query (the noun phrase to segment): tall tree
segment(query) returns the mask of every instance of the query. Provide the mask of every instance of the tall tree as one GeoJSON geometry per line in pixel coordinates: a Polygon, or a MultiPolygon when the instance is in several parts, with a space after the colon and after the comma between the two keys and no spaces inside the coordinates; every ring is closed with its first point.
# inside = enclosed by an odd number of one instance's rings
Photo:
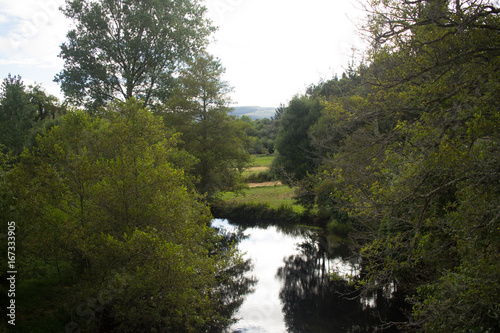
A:
{"type": "Polygon", "coordinates": [[[279,127],[279,131],[275,143],[275,147],[279,154],[275,160],[273,167],[283,169],[283,180],[290,181],[290,179],[299,180],[305,178],[308,172],[312,172],[316,166],[314,148],[312,147],[308,132],[311,126],[316,123],[320,115],[321,106],[318,100],[310,96],[295,96],[281,113],[279,127]]]}
{"type": "Polygon", "coordinates": [[[210,199],[222,190],[237,190],[242,186],[241,173],[242,168],[249,162],[249,156],[245,149],[247,137],[244,131],[245,123],[230,114],[232,110],[229,106],[230,100],[228,94],[231,90],[227,82],[221,79],[225,70],[219,60],[208,54],[202,53],[189,63],[189,66],[181,71],[176,93],[169,101],[168,108],[164,114],[167,124],[173,125],[181,134],[185,149],[199,160],[195,167],[194,174],[199,177],[198,188],[201,193],[207,193],[210,199]]]}
{"type": "Polygon", "coordinates": [[[206,45],[207,39],[213,28],[205,17],[206,8],[197,0],[174,1],[170,0],[67,0],[66,6],[63,10],[64,14],[75,22],[76,27],[67,34],[68,41],[62,45],[60,55],[65,61],[64,70],[57,75],[55,80],[60,83],[64,94],[71,103],[92,108],[103,105],[115,98],[127,99],[133,97],[143,100],[147,106],[166,98],[171,82],[173,73],[178,69],[179,65],[206,45]]]}
{"type": "Polygon", "coordinates": [[[13,76],[10,75],[2,82],[0,96],[0,144],[5,145],[10,150],[17,154],[21,152],[23,148],[30,130],[35,122],[35,116],[36,110],[35,106],[30,103],[29,96],[20,76],[13,76]]]}

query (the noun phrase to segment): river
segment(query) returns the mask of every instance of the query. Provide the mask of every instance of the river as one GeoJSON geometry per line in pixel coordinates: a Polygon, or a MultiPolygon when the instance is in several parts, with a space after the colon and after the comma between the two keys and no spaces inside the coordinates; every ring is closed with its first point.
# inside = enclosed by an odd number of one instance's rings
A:
{"type": "Polygon", "coordinates": [[[393,305],[390,298],[374,295],[370,297],[360,297],[348,282],[357,277],[361,267],[344,242],[334,236],[326,234],[320,228],[300,227],[286,227],[275,224],[235,224],[223,219],[214,219],[212,226],[232,232],[242,229],[246,237],[238,243],[238,247],[252,263],[252,271],[245,273],[257,279],[252,292],[247,294],[235,317],[240,319],[230,328],[230,332],[272,333],[289,332],[299,333],[348,332],[398,332],[394,326],[386,327],[380,318],[390,318],[393,305]]]}

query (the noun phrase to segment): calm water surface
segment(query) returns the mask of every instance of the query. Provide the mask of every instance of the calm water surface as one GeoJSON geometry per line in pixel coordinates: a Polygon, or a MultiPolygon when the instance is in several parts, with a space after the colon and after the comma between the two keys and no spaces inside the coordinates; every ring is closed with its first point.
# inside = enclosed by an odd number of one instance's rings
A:
{"type": "Polygon", "coordinates": [[[358,297],[348,285],[348,280],[360,273],[360,267],[343,243],[327,237],[320,231],[309,228],[290,227],[285,228],[270,224],[264,225],[237,225],[221,219],[215,219],[212,226],[232,231],[244,228],[244,234],[248,236],[239,243],[238,247],[253,264],[253,269],[248,274],[256,278],[257,282],[253,287],[254,291],[248,294],[235,316],[239,321],[231,327],[231,332],[273,333],[288,332],[302,333],[311,332],[398,332],[394,327],[382,330],[379,318],[388,316],[391,304],[383,297],[358,297]],[[334,274],[337,278],[331,279],[334,274]]]}

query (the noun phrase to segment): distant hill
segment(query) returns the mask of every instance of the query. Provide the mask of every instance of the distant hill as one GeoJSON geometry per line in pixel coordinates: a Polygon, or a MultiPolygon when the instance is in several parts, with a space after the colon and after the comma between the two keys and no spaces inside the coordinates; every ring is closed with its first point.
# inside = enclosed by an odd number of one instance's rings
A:
{"type": "Polygon", "coordinates": [[[232,114],[235,115],[241,116],[242,115],[246,115],[254,119],[271,118],[275,113],[275,109],[274,107],[270,107],[248,106],[242,106],[240,107],[234,107],[234,110],[232,114]]]}

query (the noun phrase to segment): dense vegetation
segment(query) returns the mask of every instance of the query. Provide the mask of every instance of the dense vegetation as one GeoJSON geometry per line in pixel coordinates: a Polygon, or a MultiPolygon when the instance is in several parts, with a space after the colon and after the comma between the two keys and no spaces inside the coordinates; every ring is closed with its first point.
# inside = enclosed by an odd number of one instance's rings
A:
{"type": "Polygon", "coordinates": [[[500,297],[500,172],[500,112],[500,38],[500,9],[496,1],[403,1],[370,1],[369,18],[365,27],[373,43],[365,61],[342,76],[310,88],[307,95],[294,99],[285,110],[282,120],[289,114],[292,124],[287,126],[282,121],[277,140],[282,167],[294,174],[301,198],[331,213],[333,222],[347,224],[351,230],[350,235],[363,256],[362,287],[365,291],[395,288],[405,296],[410,312],[403,329],[431,332],[491,332],[500,330],[500,315],[498,304],[500,297]],[[286,154],[298,145],[285,139],[297,131],[301,132],[303,153],[286,154]],[[308,112],[297,113],[296,102],[308,99],[308,112]],[[315,123],[305,128],[299,127],[317,117],[316,102],[321,104],[321,114],[315,123]],[[309,158],[309,169],[294,170],[304,164],[304,158],[309,158]]]}
{"type": "MultiPolygon", "coordinates": [[[[362,257],[362,270],[358,286],[364,293],[396,291],[405,301],[407,320],[396,324],[405,331],[446,332],[494,332],[500,330],[500,114],[500,8],[497,1],[401,0],[372,0],[367,3],[368,18],[364,27],[371,44],[364,61],[351,67],[343,76],[310,87],[305,95],[293,97],[290,103],[277,109],[274,119],[257,120],[231,117],[228,96],[231,87],[221,79],[224,69],[219,61],[203,51],[213,28],[203,15],[206,9],[196,1],[70,1],[63,10],[77,24],[60,51],[66,67],[57,77],[66,96],[64,105],[38,87],[25,87],[20,77],[9,75],[2,84],[0,98],[0,212],[5,221],[16,221],[20,232],[17,239],[20,287],[26,290],[55,272],[60,285],[66,284],[73,296],[58,300],[53,320],[72,329],[113,332],[161,331],[221,331],[230,323],[230,317],[250,283],[237,274],[248,267],[228,240],[209,228],[209,205],[227,191],[241,191],[244,187],[242,172],[250,160],[248,153],[275,153],[272,175],[297,188],[296,195],[302,205],[330,218],[330,230],[340,230],[350,236],[351,244],[362,257]]],[[[253,215],[269,206],[250,207],[253,215]]]]}
{"type": "Polygon", "coordinates": [[[247,149],[250,154],[274,154],[276,150],[275,147],[275,140],[278,132],[281,114],[282,106],[276,109],[275,114],[271,119],[267,118],[259,119],[252,119],[248,116],[244,115],[240,119],[248,125],[245,131],[250,140],[247,149]]]}
{"type": "MultiPolygon", "coordinates": [[[[249,268],[236,249],[230,235],[221,235],[210,226],[212,217],[208,204],[223,191],[241,189],[241,171],[249,160],[245,123],[230,115],[227,83],[221,80],[224,69],[218,60],[202,51],[213,28],[204,17],[205,8],[196,1],[76,1],[67,1],[64,13],[75,21],[76,28],[68,33],[68,42],[61,46],[65,67],[57,77],[67,98],[63,104],[40,87],[25,87],[20,76],[9,76],[2,84],[0,97],[0,208],[4,229],[9,221],[16,221],[17,295],[18,330],[26,332],[83,331],[104,332],[220,332],[230,325],[233,314],[252,281],[241,274],[249,268]],[[28,295],[32,292],[47,296],[34,312],[28,295]],[[37,289],[55,288],[53,294],[37,289]]],[[[8,269],[2,265],[2,294],[8,269]]],[[[5,243],[1,253],[7,257],[5,243]]]]}

